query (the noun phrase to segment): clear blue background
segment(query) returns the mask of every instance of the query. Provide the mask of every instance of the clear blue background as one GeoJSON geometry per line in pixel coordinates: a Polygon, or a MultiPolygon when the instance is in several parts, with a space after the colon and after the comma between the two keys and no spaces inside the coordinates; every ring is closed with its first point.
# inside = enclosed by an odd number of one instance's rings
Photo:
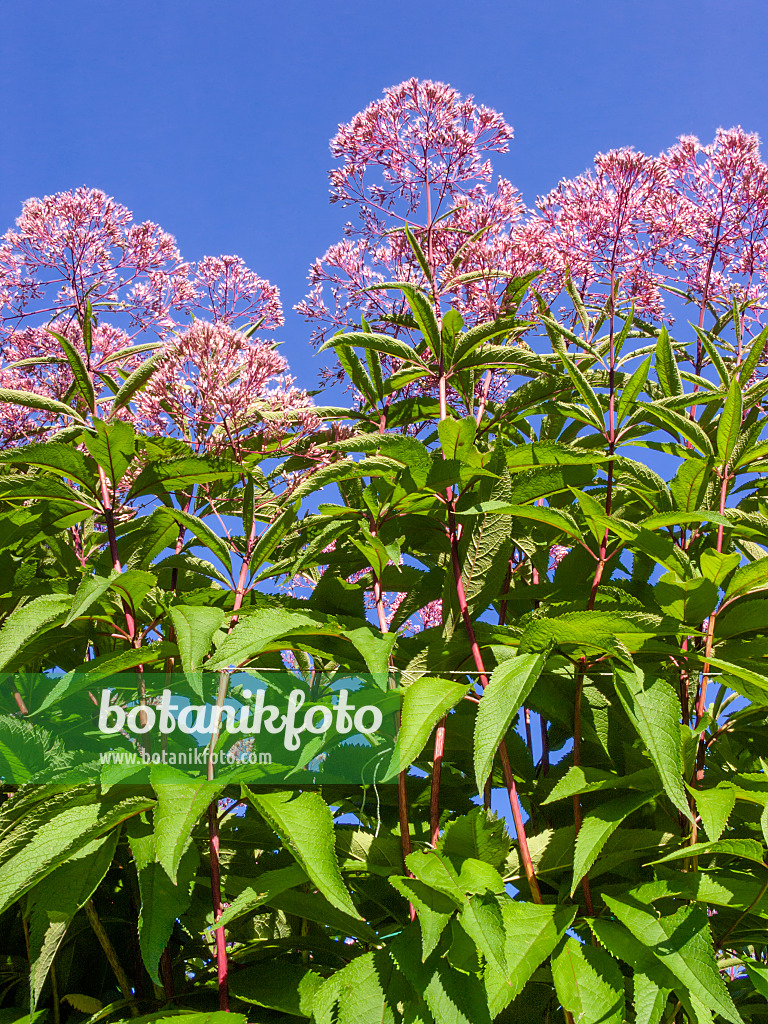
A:
{"type": "Polygon", "coordinates": [[[655,154],[690,132],[709,142],[717,127],[737,125],[768,136],[768,75],[765,70],[768,14],[764,0],[467,0],[388,0],[292,0],[106,0],[5,0],[0,9],[0,233],[12,225],[24,199],[85,184],[102,189],[132,209],[137,219],[152,219],[176,236],[185,259],[234,252],[280,288],[286,309],[285,353],[302,385],[314,387],[318,362],[307,345],[308,329],[290,307],[304,295],[308,265],[341,235],[346,212],[328,204],[329,139],[336,129],[390,86],[412,76],[442,80],[503,113],[516,130],[510,153],[494,160],[494,167],[519,186],[528,205],[558,182],[587,168],[596,152],[627,145],[655,154]]]}

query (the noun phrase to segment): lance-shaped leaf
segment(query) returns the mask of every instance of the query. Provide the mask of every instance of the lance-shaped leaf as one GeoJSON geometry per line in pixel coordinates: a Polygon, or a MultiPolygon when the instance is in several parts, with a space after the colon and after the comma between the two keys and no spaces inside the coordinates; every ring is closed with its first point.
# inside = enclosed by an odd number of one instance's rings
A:
{"type": "Polygon", "coordinates": [[[632,407],[636,401],[647,381],[652,357],[648,356],[637,368],[623,387],[620,396],[617,413],[617,422],[620,424],[626,415],[630,413],[632,407]]]}
{"type": "MultiPolygon", "coordinates": [[[[456,970],[437,950],[423,963],[420,958],[418,929],[412,926],[402,930],[399,936],[388,946],[390,955],[418,994],[426,1003],[433,1020],[442,1024],[492,1024],[482,984],[475,974],[456,970]]],[[[429,1017],[411,1017],[411,1021],[429,1021],[429,1017]]]]}
{"type": "Polygon", "coordinates": [[[415,878],[395,876],[390,876],[389,881],[417,910],[422,938],[422,960],[426,960],[435,949],[445,928],[457,909],[455,900],[446,894],[427,885],[415,878]]]}
{"type": "Polygon", "coordinates": [[[421,753],[436,724],[460,701],[470,688],[469,684],[423,675],[407,687],[403,695],[400,730],[385,777],[389,779],[406,769],[421,753]]]}
{"type": "Polygon", "coordinates": [[[726,401],[718,422],[717,435],[717,450],[718,460],[723,464],[727,464],[738,440],[742,424],[743,407],[741,386],[738,380],[734,379],[730,385],[726,401]]]}
{"type": "Polygon", "coordinates": [[[49,329],[48,333],[52,334],[59,342],[65,354],[74,378],[76,386],[90,411],[95,413],[95,404],[96,400],[95,391],[92,379],[84,360],[80,354],[67,338],[49,329]]]}
{"type": "Polygon", "coordinates": [[[625,999],[622,973],[617,963],[609,954],[598,947],[582,944],[573,938],[568,938],[552,961],[552,974],[558,997],[564,1009],[571,1013],[574,1020],[596,1022],[603,1024],[622,1024],[625,1019],[625,999]]]}
{"type": "MultiPolygon", "coordinates": [[[[633,968],[633,998],[637,1024],[661,1024],[663,1014],[669,995],[676,988],[676,978],[649,949],[622,925],[617,922],[598,918],[590,921],[590,925],[596,937],[607,950],[633,968]]],[[[680,995],[685,1008],[696,1024],[704,1024],[711,1021],[711,1015],[701,1003],[691,998],[684,990],[680,995]],[[703,1010],[702,1015],[696,1010],[703,1010]]]]}
{"type": "MultiPolygon", "coordinates": [[[[224,927],[246,915],[252,915],[255,910],[292,888],[304,884],[308,879],[308,875],[299,864],[292,864],[287,867],[267,871],[257,877],[252,885],[243,890],[224,912],[215,927],[224,927]]],[[[214,930],[213,926],[207,930],[214,930]]]]}
{"type": "Polygon", "coordinates": [[[78,852],[27,894],[29,930],[30,994],[32,1006],[36,1006],[53,961],[74,915],[89,900],[104,877],[113,859],[120,832],[117,827],[104,837],[100,837],[78,852]]]}
{"type": "Polygon", "coordinates": [[[121,386],[114,398],[110,412],[110,420],[122,408],[126,407],[135,394],[146,384],[159,367],[165,351],[161,349],[148,359],[141,363],[128,377],[121,386]]]}
{"type": "Polygon", "coordinates": [[[355,918],[360,917],[343,882],[334,846],[333,835],[333,819],[330,809],[319,793],[306,791],[299,794],[289,792],[257,793],[245,789],[248,797],[259,812],[277,833],[310,878],[332,905],[355,918]]]}
{"type": "Polygon", "coordinates": [[[733,1024],[744,1024],[734,1004],[716,965],[706,912],[702,908],[682,907],[674,916],[658,917],[654,910],[631,897],[612,897],[605,894],[604,899],[610,909],[632,934],[650,950],[674,976],[686,992],[733,1024]]]}
{"type": "Polygon", "coordinates": [[[282,959],[254,964],[234,974],[229,990],[239,999],[290,1015],[293,1019],[312,1017],[315,994],[323,984],[323,977],[309,968],[282,959]]]}
{"type": "Polygon", "coordinates": [[[566,353],[561,351],[561,360],[566,371],[578,393],[594,417],[596,425],[603,425],[603,411],[599,399],[581,370],[576,360],[566,353]]]}
{"type": "Polygon", "coordinates": [[[746,357],[739,370],[739,382],[745,389],[755,370],[763,358],[768,337],[768,325],[755,337],[751,344],[746,357]]]}
{"type": "Polygon", "coordinates": [[[157,797],[157,804],[153,814],[154,836],[153,842],[157,859],[172,882],[176,885],[179,866],[192,830],[202,814],[217,797],[223,787],[223,783],[193,778],[169,765],[153,764],[150,774],[150,780],[157,797]]]}
{"type": "Polygon", "coordinates": [[[537,905],[516,900],[503,903],[502,912],[505,935],[504,952],[508,971],[501,975],[489,964],[485,972],[484,982],[491,1016],[495,1018],[509,1003],[519,995],[536,970],[552,952],[574,920],[578,908],[574,906],[537,905]]]}
{"type": "Polygon", "coordinates": [[[160,958],[167,945],[176,921],[189,908],[191,901],[191,890],[199,862],[199,852],[196,845],[187,838],[186,847],[178,865],[176,882],[172,881],[157,858],[153,831],[148,823],[135,819],[128,825],[128,837],[138,876],[141,905],[138,927],[139,943],[144,964],[154,983],[160,984],[158,969],[160,958]]]}
{"type": "Polygon", "coordinates": [[[81,582],[75,595],[68,615],[63,623],[65,627],[81,615],[110,588],[112,581],[110,577],[90,576],[85,576],[81,582]]]}
{"type": "Polygon", "coordinates": [[[91,455],[104,470],[115,487],[123,477],[134,456],[136,445],[135,431],[131,424],[121,420],[108,424],[101,420],[94,420],[95,435],[89,433],[84,436],[84,442],[91,455]]]}
{"type": "Polygon", "coordinates": [[[21,448],[3,452],[0,456],[0,465],[24,465],[44,469],[66,479],[77,482],[91,493],[95,493],[98,483],[94,464],[81,452],[67,444],[54,442],[26,444],[21,448]]]}
{"type": "Polygon", "coordinates": [[[173,625],[184,671],[190,684],[197,695],[203,699],[202,661],[210,650],[215,635],[222,626],[224,614],[220,608],[204,606],[174,604],[169,607],[169,615],[173,625]]]}
{"type": "Polygon", "coordinates": [[[4,669],[29,641],[41,632],[52,628],[66,619],[72,602],[71,594],[45,594],[32,600],[13,611],[0,630],[0,670],[4,669]]]}
{"type": "Polygon", "coordinates": [[[414,348],[405,342],[387,335],[361,332],[351,332],[333,336],[321,346],[320,351],[334,347],[339,344],[366,349],[370,348],[387,355],[395,357],[403,362],[425,368],[425,364],[414,348]]]}
{"type": "Polygon", "coordinates": [[[81,424],[84,422],[74,409],[60,402],[42,395],[29,392],[5,388],[0,388],[0,403],[7,403],[48,412],[61,416],[66,416],[81,424]]]}
{"type": "Polygon", "coordinates": [[[571,897],[582,879],[590,870],[606,842],[617,828],[628,816],[654,798],[655,792],[646,792],[632,793],[607,802],[585,816],[578,834],[574,854],[573,878],[570,893],[571,897]]]}
{"type": "Polygon", "coordinates": [[[474,737],[474,763],[476,784],[480,793],[491,771],[494,757],[509,727],[539,676],[546,661],[546,652],[522,655],[503,661],[494,671],[479,704],[474,737]]]}
{"type": "Polygon", "coordinates": [[[0,913],[72,856],[129,818],[153,806],[155,800],[141,793],[122,795],[108,794],[102,797],[82,793],[72,798],[69,805],[62,809],[55,803],[35,815],[33,830],[24,818],[5,834],[0,842],[0,913]]]}
{"type": "Polygon", "coordinates": [[[679,370],[666,326],[663,326],[658,338],[656,348],[656,369],[659,381],[666,397],[671,397],[684,394],[679,370]]]}
{"type": "Polygon", "coordinates": [[[446,419],[440,422],[438,426],[438,432],[445,457],[448,461],[454,459],[465,462],[474,451],[474,443],[477,426],[473,415],[460,420],[446,419]]]}
{"type": "Polygon", "coordinates": [[[679,719],[680,711],[678,698],[666,680],[647,677],[638,666],[629,667],[617,664],[614,669],[614,682],[617,693],[622,702],[658,773],[667,795],[675,806],[691,820],[691,814],[683,781],[682,733],[679,719]]]}
{"type": "Polygon", "coordinates": [[[715,787],[699,790],[688,787],[689,791],[695,797],[697,809],[701,817],[703,825],[707,835],[711,841],[720,840],[736,801],[737,791],[735,785],[728,783],[722,783],[715,787]]]}

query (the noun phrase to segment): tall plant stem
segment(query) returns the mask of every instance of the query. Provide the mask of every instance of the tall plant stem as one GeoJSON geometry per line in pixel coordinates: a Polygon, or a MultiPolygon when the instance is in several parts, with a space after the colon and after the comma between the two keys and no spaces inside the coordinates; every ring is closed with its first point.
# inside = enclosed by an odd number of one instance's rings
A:
{"type": "MultiPolygon", "coordinates": [[[[717,615],[717,609],[710,614],[709,618],[705,643],[704,664],[696,702],[696,719],[697,727],[705,712],[708,683],[710,671],[710,659],[714,643],[714,634],[717,615]]],[[[703,781],[705,764],[706,746],[705,735],[703,729],[699,735],[697,750],[695,771],[692,783],[695,787],[703,781]]],[[[721,484],[719,508],[721,516],[725,511],[729,479],[728,464],[724,464],[721,471],[721,484]]],[[[722,553],[723,541],[723,525],[719,524],[718,529],[716,547],[717,553],[722,553]]],[[[692,830],[692,842],[696,841],[696,827],[695,821],[692,830]]]]}
{"type": "MultiPolygon", "coordinates": [[[[615,274],[612,266],[610,278],[609,368],[609,400],[607,437],[609,462],[607,474],[605,507],[606,515],[610,517],[612,509],[614,466],[613,460],[616,444],[615,369],[616,356],[614,327],[615,323],[615,274]]],[[[582,709],[583,689],[587,665],[586,658],[582,656],[577,665],[575,683],[573,741],[573,766],[577,767],[581,765],[582,709]]],[[[587,608],[593,610],[608,558],[607,550],[610,535],[607,527],[601,540],[597,563],[592,582],[587,608]]],[[[587,913],[593,917],[594,912],[588,873],[580,879],[587,913]]],[[[583,820],[580,795],[574,795],[573,800],[575,836],[579,834],[583,820]]]]}
{"type": "MultiPolygon", "coordinates": [[[[407,773],[404,769],[398,776],[398,811],[401,839],[401,847],[404,865],[407,857],[412,851],[410,836],[410,828],[408,812],[407,779],[407,773]]],[[[380,630],[383,634],[389,631],[384,607],[382,583],[373,569],[374,597],[380,630]]],[[[387,400],[379,421],[379,434],[384,435],[386,424],[391,395],[387,400]]],[[[409,915],[411,921],[415,920],[416,914],[414,905],[409,902],[409,915]]],[[[400,715],[398,711],[395,724],[398,731],[400,726],[400,715]]]]}
{"type": "MultiPolygon", "coordinates": [[[[208,822],[210,869],[214,923],[218,921],[222,914],[223,905],[221,887],[220,844],[218,809],[217,799],[213,799],[208,808],[208,822]]],[[[229,1012],[228,961],[224,928],[217,928],[214,933],[216,950],[217,972],[220,1010],[229,1012]]],[[[208,756],[208,780],[213,781],[215,774],[214,754],[220,730],[222,711],[227,694],[229,682],[229,670],[222,670],[220,675],[208,756]]],[[[251,524],[245,555],[242,562],[228,632],[232,631],[238,620],[238,615],[244,598],[249,566],[255,543],[255,517],[251,524]]]]}
{"type": "Polygon", "coordinates": [[[128,1002],[130,1012],[133,1017],[139,1017],[138,1010],[128,977],[122,965],[111,941],[99,917],[92,900],[90,898],[85,905],[86,915],[93,931],[112,969],[123,997],[128,1002]]]}
{"type": "MultiPolygon", "coordinates": [[[[521,860],[534,902],[543,903],[527,841],[517,789],[508,756],[505,739],[501,741],[499,751],[503,772],[519,846],[521,860]]],[[[469,642],[477,672],[483,689],[487,687],[489,681],[469,611],[463,584],[455,519],[453,509],[449,507],[449,531],[451,550],[451,556],[456,592],[464,626],[469,642]]]]}

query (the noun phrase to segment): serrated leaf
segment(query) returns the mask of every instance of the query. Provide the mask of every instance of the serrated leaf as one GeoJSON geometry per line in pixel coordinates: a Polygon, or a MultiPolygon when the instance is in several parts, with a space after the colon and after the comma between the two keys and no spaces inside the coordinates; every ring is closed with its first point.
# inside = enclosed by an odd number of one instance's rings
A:
{"type": "Polygon", "coordinates": [[[153,815],[154,836],[153,841],[157,860],[166,872],[172,883],[176,884],[179,865],[192,830],[204,811],[217,797],[223,787],[219,782],[191,778],[185,773],[165,764],[153,764],[150,773],[150,781],[157,797],[157,803],[153,815]]]}
{"type": "Polygon", "coordinates": [[[192,888],[200,858],[197,846],[187,838],[184,851],[178,863],[176,881],[173,882],[157,858],[154,833],[148,823],[135,819],[128,824],[129,843],[138,874],[141,905],[138,926],[139,943],[144,964],[154,983],[160,984],[158,969],[161,956],[167,945],[176,921],[190,906],[192,888]]]}
{"type": "Polygon", "coordinates": [[[61,866],[45,878],[28,893],[30,985],[30,999],[32,1006],[36,1006],[53,961],[74,915],[89,900],[104,877],[112,861],[119,836],[118,828],[98,839],[79,851],[61,866]]]}
{"type": "Polygon", "coordinates": [[[697,790],[689,787],[689,791],[695,796],[697,809],[701,817],[704,828],[708,837],[712,842],[720,839],[725,828],[729,817],[734,808],[736,800],[736,787],[732,784],[725,783],[709,789],[697,790]]]}
{"type": "Polygon", "coordinates": [[[259,812],[278,834],[307,874],[332,905],[355,918],[360,917],[343,882],[333,843],[333,819],[330,809],[318,792],[279,792],[255,794],[252,790],[245,790],[250,800],[259,812]]]}
{"type": "Polygon", "coordinates": [[[630,897],[617,898],[605,894],[604,899],[612,911],[634,936],[648,948],[675,977],[685,990],[707,1007],[720,1014],[732,1024],[744,1024],[735,1006],[717,969],[706,912],[700,908],[683,907],[672,917],[658,917],[654,912],[630,897]]]}
{"type": "Polygon", "coordinates": [[[552,974],[558,997],[563,1007],[578,1021],[600,1022],[604,1024],[622,1024],[625,1019],[625,1005],[623,980],[620,968],[614,959],[600,948],[581,943],[569,937],[552,960],[552,974]]]}
{"type": "Polygon", "coordinates": [[[0,632],[0,670],[4,669],[20,651],[28,641],[46,629],[50,629],[66,619],[72,602],[71,594],[45,594],[32,600],[13,611],[5,621],[0,632]]]}
{"type": "Polygon", "coordinates": [[[404,692],[402,700],[401,722],[395,747],[384,779],[389,779],[406,769],[421,753],[434,727],[463,697],[469,689],[469,684],[427,676],[422,676],[409,685],[404,692]]]}
{"type": "Polygon", "coordinates": [[[202,662],[209,651],[214,637],[224,621],[224,614],[220,608],[206,606],[173,604],[168,611],[175,633],[183,668],[188,681],[197,695],[203,699],[202,662]]]}
{"type": "Polygon", "coordinates": [[[495,755],[509,727],[539,676],[546,661],[547,653],[525,654],[503,661],[493,672],[479,704],[474,737],[474,763],[476,784],[480,793],[490,773],[495,755]]]}
{"type": "Polygon", "coordinates": [[[717,452],[719,461],[724,464],[728,462],[735,447],[741,431],[743,408],[741,385],[735,378],[731,383],[726,401],[718,422],[717,433],[717,452]]]}
{"type": "Polygon", "coordinates": [[[635,665],[631,668],[617,664],[614,668],[614,680],[616,691],[659,774],[666,793],[674,805],[690,819],[691,814],[682,780],[683,774],[682,741],[679,700],[669,684],[665,680],[648,677],[635,665]]]}
{"type": "Polygon", "coordinates": [[[642,792],[629,794],[607,802],[585,816],[577,836],[574,854],[573,878],[570,891],[571,897],[584,876],[587,875],[609,837],[628,816],[653,799],[655,793],[642,792]]]}

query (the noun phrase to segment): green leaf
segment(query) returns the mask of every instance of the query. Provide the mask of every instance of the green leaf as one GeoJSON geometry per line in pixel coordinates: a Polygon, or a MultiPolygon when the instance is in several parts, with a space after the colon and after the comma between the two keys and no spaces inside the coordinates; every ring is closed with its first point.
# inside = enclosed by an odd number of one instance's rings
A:
{"type": "Polygon", "coordinates": [[[508,971],[505,954],[505,933],[501,909],[495,896],[491,894],[470,896],[466,905],[461,912],[459,920],[463,928],[482,953],[488,964],[505,977],[508,971]]]}
{"type": "Polygon", "coordinates": [[[477,427],[474,416],[468,416],[463,419],[459,420],[449,418],[441,421],[438,426],[438,433],[440,438],[442,449],[447,460],[456,459],[464,462],[474,450],[474,444],[477,427]]]}
{"type": "Polygon", "coordinates": [[[659,381],[666,397],[682,396],[683,390],[681,378],[666,326],[663,326],[658,338],[656,348],[656,369],[659,381]]]}
{"type": "Polygon", "coordinates": [[[622,389],[617,412],[617,423],[620,424],[635,402],[646,384],[651,364],[652,357],[648,356],[633,373],[622,389]]]}
{"type": "Polygon", "coordinates": [[[25,644],[40,633],[61,623],[66,619],[72,603],[72,595],[62,594],[44,594],[15,609],[5,621],[0,632],[0,670],[4,669],[22,649],[25,644]]]}
{"type": "Polygon", "coordinates": [[[481,984],[474,974],[457,971],[437,950],[426,962],[422,962],[419,953],[419,937],[417,928],[412,926],[403,930],[389,947],[390,955],[419,995],[423,997],[433,1018],[441,1024],[491,1024],[486,998],[481,984]]]}
{"type": "Polygon", "coordinates": [[[479,704],[474,737],[474,763],[476,784],[480,793],[491,771],[494,757],[509,727],[539,676],[546,661],[547,653],[527,654],[503,661],[494,671],[479,704]]]}
{"type": "Polygon", "coordinates": [[[176,921],[191,906],[191,890],[199,863],[199,853],[196,845],[187,838],[186,847],[178,865],[177,880],[173,882],[157,859],[154,834],[148,823],[135,818],[128,826],[129,843],[138,874],[141,907],[138,925],[139,943],[144,964],[154,983],[160,984],[158,969],[160,958],[167,945],[176,921]]]}
{"type": "Polygon", "coordinates": [[[7,403],[54,413],[60,416],[66,416],[81,424],[85,423],[74,409],[61,402],[35,393],[4,388],[0,388],[0,403],[7,403]]]}
{"type": "Polygon", "coordinates": [[[225,541],[220,537],[200,518],[180,509],[166,508],[162,512],[169,519],[173,520],[190,531],[200,543],[218,557],[227,571],[231,563],[230,551],[225,541]]]}
{"type": "Polygon", "coordinates": [[[85,576],[81,582],[71,604],[71,608],[67,617],[62,624],[64,628],[81,615],[110,588],[113,579],[97,576],[85,576]]]}
{"type": "Polygon", "coordinates": [[[308,632],[329,632],[323,619],[303,612],[296,612],[273,608],[260,611],[258,615],[242,618],[231,632],[221,641],[206,668],[216,670],[233,665],[241,665],[249,658],[261,652],[277,639],[293,631],[304,630],[308,632]]]}
{"type": "Polygon", "coordinates": [[[754,372],[764,355],[766,344],[768,340],[768,326],[758,334],[752,342],[746,357],[739,371],[739,382],[743,388],[746,388],[754,372]]]}
{"type": "Polygon", "coordinates": [[[768,584],[768,556],[751,562],[735,571],[729,582],[725,592],[727,597],[732,597],[750,592],[759,589],[764,589],[768,584]]]}
{"type": "Polygon", "coordinates": [[[153,812],[154,846],[157,859],[172,882],[176,885],[179,866],[193,828],[203,813],[216,798],[221,791],[223,784],[199,779],[192,779],[185,773],[165,764],[154,764],[150,771],[150,781],[157,797],[157,805],[153,812]]]}
{"type": "Polygon", "coordinates": [[[729,783],[722,783],[713,788],[699,790],[688,787],[690,792],[695,796],[697,809],[701,817],[704,828],[708,837],[712,841],[717,841],[721,837],[736,801],[736,789],[734,785],[729,783]]]}
{"type": "Polygon", "coordinates": [[[363,657],[369,672],[373,675],[379,684],[385,686],[389,672],[389,660],[397,640],[397,633],[381,634],[366,626],[351,630],[344,630],[342,635],[348,639],[363,657]]]}
{"type": "Polygon", "coordinates": [[[625,1005],[623,979],[620,968],[614,959],[600,948],[581,943],[573,938],[567,938],[558,954],[552,957],[552,974],[558,997],[564,1009],[571,1013],[575,1021],[593,1022],[603,1024],[622,1024],[625,1019],[625,1005]]]}
{"type": "Polygon", "coordinates": [[[370,348],[396,358],[407,364],[411,364],[421,367],[425,367],[423,360],[419,357],[415,349],[405,342],[389,336],[375,333],[351,332],[343,334],[335,335],[323,344],[319,351],[341,344],[366,349],[370,348]]]}
{"type": "Polygon", "coordinates": [[[114,487],[121,481],[135,454],[135,433],[132,425],[122,420],[109,424],[101,420],[95,420],[93,424],[95,434],[85,434],[83,440],[90,454],[106,473],[114,487]]]}
{"type": "Polygon", "coordinates": [[[394,966],[383,949],[361,954],[328,977],[314,995],[311,1013],[316,1024],[396,1024],[392,1007],[397,1001],[390,989],[394,966]]]}
{"type": "Polygon", "coordinates": [[[330,809],[318,792],[303,792],[298,794],[290,792],[256,793],[244,788],[247,795],[258,811],[278,834],[310,878],[332,905],[355,918],[359,916],[342,879],[334,847],[333,836],[333,819],[330,809]]]}
{"type": "Polygon", "coordinates": [[[78,450],[66,444],[54,442],[46,442],[37,444],[26,444],[21,448],[3,452],[0,456],[0,465],[23,465],[44,469],[66,479],[77,482],[92,494],[96,493],[98,482],[93,464],[78,450]]]}
{"type": "Polygon", "coordinates": [[[438,843],[438,851],[454,862],[460,863],[469,858],[484,861],[501,872],[511,848],[511,842],[503,820],[482,807],[474,807],[471,811],[447,823],[438,843]]]}
{"type": "Polygon", "coordinates": [[[175,633],[183,668],[188,681],[197,695],[203,699],[202,661],[210,650],[214,637],[223,624],[224,614],[220,608],[207,606],[174,604],[169,607],[169,614],[175,633]]]}
{"type": "Polygon", "coordinates": [[[389,881],[400,894],[413,904],[417,911],[422,937],[422,960],[426,960],[435,949],[446,926],[456,910],[456,902],[448,895],[427,885],[418,879],[398,876],[390,876],[389,881]]]}
{"type": "Polygon", "coordinates": [[[52,334],[59,342],[64,352],[72,372],[78,390],[82,396],[89,410],[95,414],[96,397],[93,382],[87,367],[80,354],[72,344],[66,338],[48,328],[48,333],[52,334]]]}
{"type": "Polygon", "coordinates": [[[113,859],[120,832],[117,828],[86,846],[45,878],[27,894],[29,929],[30,996],[32,1007],[36,1006],[53,961],[74,915],[89,900],[104,877],[113,859]]]}
{"type": "Polygon", "coordinates": [[[127,819],[153,806],[155,801],[140,792],[122,796],[110,793],[103,797],[78,791],[69,800],[69,805],[62,809],[54,802],[37,813],[19,821],[0,839],[0,913],[53,871],[100,836],[104,835],[127,819]]]}
{"type": "Polygon", "coordinates": [[[594,417],[596,426],[600,427],[603,423],[603,411],[599,399],[579,367],[577,361],[565,352],[561,352],[561,359],[565,369],[580,396],[594,417]]]}
{"type": "Polygon", "coordinates": [[[232,975],[230,986],[231,993],[244,1001],[293,1015],[308,1018],[312,1016],[312,1008],[315,995],[323,982],[323,977],[307,967],[281,960],[254,964],[232,975]]]}
{"type": "Polygon", "coordinates": [[[587,875],[609,837],[628,816],[654,798],[654,792],[642,792],[629,794],[607,802],[585,816],[577,836],[574,857],[573,878],[570,891],[571,897],[584,876],[587,875]]]}
{"type": "Polygon", "coordinates": [[[617,898],[604,894],[605,901],[616,916],[640,942],[649,949],[675,977],[686,992],[733,1024],[744,1024],[717,969],[706,912],[700,908],[682,907],[674,916],[658,917],[654,911],[630,897],[617,898]]]}
{"type": "Polygon", "coordinates": [[[710,548],[703,551],[700,556],[700,565],[703,576],[720,587],[728,575],[739,566],[741,559],[737,552],[729,553],[723,553],[710,548]]]}
{"type": "MultiPolygon", "coordinates": [[[[286,867],[264,872],[254,880],[254,886],[249,886],[240,893],[224,912],[214,928],[226,927],[232,922],[252,913],[261,906],[290,889],[303,884],[309,879],[301,865],[293,864],[286,867]]],[[[209,931],[215,930],[212,925],[209,931]]]]}
{"type": "Polygon", "coordinates": [[[727,463],[736,445],[741,431],[743,409],[741,385],[735,378],[731,383],[723,410],[718,422],[717,433],[717,452],[719,461],[723,464],[727,463]]]}
{"type": "Polygon", "coordinates": [[[657,770],[667,795],[675,806],[690,819],[691,814],[682,780],[684,770],[682,752],[682,736],[679,718],[680,712],[678,697],[667,681],[646,676],[636,665],[631,668],[617,664],[614,668],[614,685],[627,713],[657,770]]]}
{"type": "Polygon", "coordinates": [[[409,685],[404,692],[402,702],[401,722],[396,744],[384,780],[389,779],[403,771],[418,758],[435,726],[463,697],[469,689],[469,684],[427,676],[422,676],[409,685]]]}
{"type": "Polygon", "coordinates": [[[110,420],[122,408],[126,407],[134,396],[149,380],[159,367],[166,351],[161,349],[152,356],[140,364],[128,377],[120,387],[112,403],[109,415],[110,420]]]}
{"type": "MultiPolygon", "coordinates": [[[[633,970],[633,984],[636,1024],[660,1024],[670,994],[676,986],[676,978],[652,952],[622,925],[614,921],[597,918],[589,922],[595,935],[605,948],[611,951],[612,955],[631,966],[633,970]]],[[[681,991],[681,1000],[695,1022],[711,1021],[711,1016],[702,1004],[681,991]],[[699,1007],[704,1011],[701,1017],[696,1011],[699,1007]]]]}
{"type": "Polygon", "coordinates": [[[711,854],[727,855],[746,860],[762,865],[764,864],[762,844],[755,839],[727,839],[687,845],[652,862],[654,864],[666,863],[672,861],[711,854]]]}
{"type": "Polygon", "coordinates": [[[537,905],[516,900],[503,903],[502,912],[505,935],[504,952],[507,965],[507,974],[501,975],[490,965],[485,969],[485,984],[491,1016],[495,1017],[519,994],[537,969],[553,951],[575,918],[578,908],[552,905],[537,905]]]}

